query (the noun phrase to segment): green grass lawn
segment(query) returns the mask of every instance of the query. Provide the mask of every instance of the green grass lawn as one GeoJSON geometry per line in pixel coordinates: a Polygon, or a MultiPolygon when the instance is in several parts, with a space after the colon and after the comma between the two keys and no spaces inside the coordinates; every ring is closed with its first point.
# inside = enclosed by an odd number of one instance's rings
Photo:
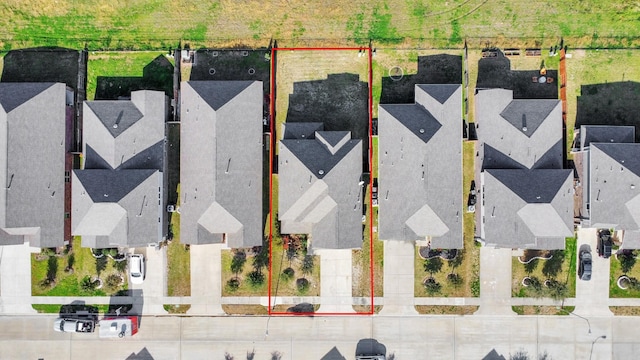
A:
{"type": "Polygon", "coordinates": [[[554,251],[554,258],[547,260],[535,260],[527,267],[519,262],[517,257],[512,257],[512,295],[515,297],[552,297],[548,288],[543,286],[541,292],[535,292],[531,286],[527,287],[522,285],[522,280],[525,276],[534,277],[543,282],[548,279],[555,279],[559,282],[566,284],[567,288],[566,297],[575,297],[576,271],[576,238],[567,238],[565,250],[560,250],[554,251]],[[555,267],[558,273],[554,276],[547,276],[548,272],[552,272],[555,267]]]}
{"type": "Polygon", "coordinates": [[[514,42],[536,44],[547,39],[554,41],[561,36],[572,41],[571,46],[622,46],[637,45],[640,29],[637,19],[637,7],[635,3],[621,0],[581,0],[525,2],[509,2],[473,0],[453,0],[445,2],[428,2],[421,0],[390,2],[386,0],[336,0],[327,9],[324,2],[307,2],[294,6],[282,6],[280,2],[232,1],[197,2],[160,0],[116,1],[97,3],[86,0],[59,3],[53,0],[25,0],[0,7],[0,24],[4,48],[38,45],[88,46],[93,49],[114,48],[129,49],[166,48],[177,45],[181,41],[195,47],[207,44],[267,44],[270,38],[289,45],[350,43],[365,44],[371,39],[389,44],[410,45],[425,43],[436,47],[453,46],[460,47],[466,38],[483,47],[488,38],[502,43],[514,42]]]}
{"type": "Polygon", "coordinates": [[[127,290],[127,273],[126,269],[121,273],[116,270],[113,265],[115,261],[107,258],[106,267],[101,273],[100,279],[105,280],[108,275],[113,274],[118,274],[122,275],[125,280],[124,285],[118,286],[113,288],[109,288],[105,285],[102,289],[97,289],[90,291],[83,290],[80,285],[81,280],[86,276],[95,277],[97,273],[96,268],[96,260],[92,255],[90,249],[81,247],[81,241],[79,237],[74,237],[72,251],[67,254],[51,257],[41,256],[41,254],[31,254],[31,261],[32,285],[31,287],[33,296],[103,296],[112,295],[121,290],[127,290]],[[53,258],[57,264],[57,268],[54,286],[43,286],[43,280],[47,277],[49,257],[53,258]],[[67,272],[64,270],[68,266],[70,257],[73,256],[73,273],[67,272]]]}
{"type": "MultiPolygon", "coordinates": [[[[631,288],[627,289],[620,289],[617,285],[617,281],[620,276],[624,275],[621,268],[620,261],[614,256],[610,256],[610,271],[609,296],[613,298],[636,298],[640,297],[640,289],[635,289],[631,288]]],[[[636,263],[626,275],[631,278],[640,279],[640,267],[636,263]]]]}
{"type": "Polygon", "coordinates": [[[134,52],[90,52],[88,61],[87,88],[87,100],[93,100],[96,92],[97,80],[97,76],[115,76],[119,77],[126,76],[131,76],[142,77],[144,67],[153,61],[159,55],[165,54],[167,52],[151,51],[138,51],[134,52]]]}
{"type": "MultiPolygon", "coordinates": [[[[167,253],[167,296],[189,296],[191,283],[190,278],[190,254],[189,247],[180,242],[180,214],[175,212],[171,214],[171,229],[173,233],[173,240],[168,244],[167,253]]],[[[179,193],[179,184],[178,186],[178,195],[179,193]]]]}

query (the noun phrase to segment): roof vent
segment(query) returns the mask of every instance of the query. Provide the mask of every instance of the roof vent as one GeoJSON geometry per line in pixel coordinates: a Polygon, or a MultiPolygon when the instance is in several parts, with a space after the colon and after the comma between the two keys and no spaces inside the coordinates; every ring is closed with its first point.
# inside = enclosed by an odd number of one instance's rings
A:
{"type": "Polygon", "coordinates": [[[526,114],[523,114],[522,117],[522,130],[523,132],[527,132],[527,125],[526,114]]]}
{"type": "Polygon", "coordinates": [[[324,173],[324,170],[321,169],[317,172],[321,175],[325,174],[324,173]]]}
{"type": "Polygon", "coordinates": [[[424,134],[425,131],[424,128],[420,128],[422,129],[419,129],[419,132],[422,134],[424,134]]]}
{"type": "Polygon", "coordinates": [[[635,189],[635,185],[633,184],[631,184],[630,187],[632,190],[635,189]]]}

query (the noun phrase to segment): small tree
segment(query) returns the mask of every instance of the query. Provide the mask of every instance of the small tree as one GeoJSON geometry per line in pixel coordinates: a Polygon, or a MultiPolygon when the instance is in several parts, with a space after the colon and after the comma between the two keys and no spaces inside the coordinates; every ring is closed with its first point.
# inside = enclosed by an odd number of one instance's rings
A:
{"type": "Polygon", "coordinates": [[[48,257],[47,268],[46,282],[49,284],[54,283],[57,276],[58,264],[58,258],[54,256],[48,257]]]}
{"type": "Polygon", "coordinates": [[[82,280],[81,279],[80,286],[83,291],[90,292],[94,290],[95,290],[96,284],[95,282],[91,280],[90,276],[86,275],[82,280]]]}
{"type": "Polygon", "coordinates": [[[268,266],[269,264],[269,258],[268,251],[267,249],[263,247],[259,253],[253,258],[253,264],[254,270],[262,274],[262,269],[268,266]]]}
{"type": "Polygon", "coordinates": [[[306,275],[310,275],[313,271],[314,265],[314,260],[313,256],[309,255],[306,255],[303,259],[301,270],[303,274],[303,275],[306,279],[306,275]]]}
{"type": "Polygon", "coordinates": [[[125,260],[118,261],[114,260],[113,262],[113,266],[115,270],[121,273],[127,272],[126,271],[128,262],[125,258],[125,260]]]}
{"type": "Polygon", "coordinates": [[[424,285],[426,290],[429,294],[433,294],[438,293],[441,289],[441,284],[438,282],[432,277],[426,279],[423,284],[424,285]]]}
{"type": "Polygon", "coordinates": [[[461,265],[462,265],[463,261],[464,251],[462,250],[458,250],[456,254],[456,257],[448,261],[448,264],[451,270],[450,275],[454,275],[455,269],[461,265]]]}
{"type": "Polygon", "coordinates": [[[442,259],[439,257],[435,257],[430,259],[425,260],[424,265],[424,269],[430,274],[430,278],[433,279],[433,275],[441,270],[442,266],[443,266],[442,259]]]}
{"type": "Polygon", "coordinates": [[[242,270],[246,261],[246,254],[243,250],[238,250],[234,255],[231,262],[231,271],[235,274],[235,278],[237,279],[239,274],[242,270]]]}
{"type": "Polygon", "coordinates": [[[68,271],[73,270],[73,267],[75,263],[75,257],[73,253],[72,253],[68,255],[67,262],[67,268],[66,268],[68,271]]]}
{"type": "Polygon", "coordinates": [[[636,259],[631,252],[624,252],[623,254],[619,255],[618,256],[618,260],[620,261],[621,271],[625,274],[626,274],[632,270],[632,269],[635,265],[636,259]]]}
{"type": "Polygon", "coordinates": [[[293,266],[292,265],[292,261],[297,257],[297,251],[294,246],[289,245],[286,252],[286,256],[289,263],[289,267],[293,266]]]}
{"type": "Polygon", "coordinates": [[[107,263],[107,257],[105,256],[98,258],[95,259],[96,269],[97,276],[99,277],[103,270],[104,271],[106,269],[107,263]]]}
{"type": "Polygon", "coordinates": [[[292,279],[295,273],[293,268],[289,267],[285,269],[284,269],[281,276],[283,280],[287,281],[292,279]]]}
{"type": "Polygon", "coordinates": [[[261,285],[264,283],[265,277],[264,273],[261,272],[257,270],[255,270],[250,273],[249,274],[249,281],[252,286],[256,287],[261,285]]]}

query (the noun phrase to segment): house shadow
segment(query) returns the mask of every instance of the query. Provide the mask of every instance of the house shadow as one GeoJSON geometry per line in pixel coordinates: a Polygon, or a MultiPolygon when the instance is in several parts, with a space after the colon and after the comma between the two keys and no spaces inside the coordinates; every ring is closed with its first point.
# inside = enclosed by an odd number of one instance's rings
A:
{"type": "Polygon", "coordinates": [[[379,342],[375,339],[360,339],[356,346],[356,356],[381,356],[386,357],[386,346],[379,342]]]}
{"type": "Polygon", "coordinates": [[[286,122],[323,122],[325,131],[350,131],[352,139],[362,140],[363,172],[369,172],[368,165],[368,138],[369,134],[368,86],[367,82],[360,81],[358,74],[342,73],[338,74],[330,74],[323,80],[302,81],[293,83],[293,93],[289,95],[289,106],[287,110],[286,122]]]}
{"type": "Polygon", "coordinates": [[[2,70],[1,82],[60,82],[77,91],[78,81],[80,51],[57,47],[41,47],[27,49],[13,50],[9,51],[3,58],[4,64],[2,70]]]}
{"type": "Polygon", "coordinates": [[[486,356],[481,359],[484,360],[506,360],[506,358],[502,355],[501,355],[494,349],[492,349],[486,356]]]}
{"type": "Polygon", "coordinates": [[[338,349],[334,346],[330,351],[321,358],[321,360],[346,360],[346,358],[340,353],[338,349]]]}
{"type": "Polygon", "coordinates": [[[380,104],[393,104],[414,103],[415,99],[415,84],[462,84],[462,57],[458,55],[440,54],[436,55],[419,56],[417,73],[410,75],[393,75],[393,69],[389,69],[390,75],[382,78],[382,90],[380,100],[380,104]]]}
{"type": "Polygon", "coordinates": [[[125,360],[151,360],[155,359],[153,357],[147,349],[145,346],[144,348],[140,350],[136,355],[136,353],[132,353],[132,354],[125,358],[125,360]]]}
{"type": "Polygon", "coordinates": [[[619,125],[635,126],[635,141],[640,143],[640,82],[626,81],[624,82],[618,82],[583,85],[581,87],[581,94],[577,98],[576,129],[583,125],[619,125]]]}
{"type": "Polygon", "coordinates": [[[480,59],[478,63],[478,71],[476,89],[485,89],[500,88],[513,90],[513,95],[514,99],[558,99],[558,70],[545,69],[544,79],[542,79],[541,70],[511,70],[510,60],[501,51],[497,49],[489,51],[496,55],[480,59]]]}
{"type": "Polygon", "coordinates": [[[143,90],[150,90],[163,91],[169,98],[173,98],[173,81],[174,65],[163,55],[159,55],[143,68],[143,77],[114,77],[98,76],[95,96],[95,100],[116,100],[126,98],[130,98],[132,91],[143,90]]]}

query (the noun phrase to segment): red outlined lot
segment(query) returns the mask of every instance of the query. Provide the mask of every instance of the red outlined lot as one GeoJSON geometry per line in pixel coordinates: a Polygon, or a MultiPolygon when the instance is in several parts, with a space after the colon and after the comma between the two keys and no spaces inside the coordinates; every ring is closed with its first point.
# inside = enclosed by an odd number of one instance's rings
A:
{"type": "MultiPolygon", "coordinates": [[[[373,112],[372,89],[372,50],[370,46],[368,47],[346,47],[324,48],[271,48],[271,54],[270,87],[270,130],[271,138],[270,142],[269,179],[269,211],[270,215],[269,228],[269,253],[272,254],[273,244],[272,238],[273,232],[273,217],[274,213],[273,204],[273,158],[274,146],[276,141],[275,126],[275,66],[276,52],[281,50],[292,51],[365,51],[368,57],[368,128],[369,145],[368,154],[369,169],[372,169],[372,158],[373,154],[372,145],[372,116],[373,112]]],[[[305,316],[314,315],[372,315],[374,312],[374,284],[373,261],[373,210],[370,206],[369,225],[369,243],[362,246],[369,246],[370,304],[370,308],[368,312],[345,313],[329,312],[299,313],[277,312],[273,310],[277,294],[272,294],[272,281],[273,277],[272,270],[272,256],[269,257],[268,298],[268,311],[269,315],[286,315],[284,316],[301,315],[305,316]]],[[[373,176],[369,176],[369,189],[373,187],[373,176]]],[[[372,192],[369,191],[369,204],[372,204],[372,192]]]]}

